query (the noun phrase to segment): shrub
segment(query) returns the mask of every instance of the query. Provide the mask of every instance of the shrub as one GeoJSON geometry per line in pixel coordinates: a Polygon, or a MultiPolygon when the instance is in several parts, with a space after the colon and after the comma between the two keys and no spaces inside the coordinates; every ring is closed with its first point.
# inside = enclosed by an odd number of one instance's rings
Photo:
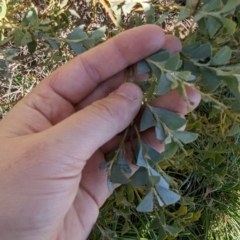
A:
{"type": "Polygon", "coordinates": [[[173,34],[181,38],[183,45],[182,52],[172,56],[164,49],[138,63],[138,72],[143,73],[148,72],[150,76],[148,80],[139,84],[144,92],[144,102],[145,108],[139,129],[133,124],[125,132],[131,128],[137,133],[155,126],[157,138],[166,145],[164,152],[160,154],[142,142],[140,136],[135,147],[135,163],[141,168],[128,180],[124,175],[130,171],[124,156],[126,150],[121,146],[107,156],[108,162],[99,167],[109,168],[109,186],[114,182],[125,184],[116,190],[102,208],[97,223],[88,239],[237,239],[240,231],[240,214],[238,207],[240,202],[239,165],[240,100],[240,52],[239,48],[240,36],[240,28],[239,0],[200,0],[172,1],[114,0],[71,1],[10,1],[3,0],[0,13],[1,49],[0,67],[1,79],[1,95],[0,110],[2,116],[43,78],[56,68],[70,59],[75,55],[80,54],[121,32],[133,27],[148,23],[156,24],[163,27],[166,33],[173,34]],[[175,113],[147,105],[150,100],[176,88],[186,101],[191,106],[185,91],[187,85],[202,95],[202,102],[196,110],[187,116],[187,129],[182,132],[177,131],[186,121],[175,113]]]}

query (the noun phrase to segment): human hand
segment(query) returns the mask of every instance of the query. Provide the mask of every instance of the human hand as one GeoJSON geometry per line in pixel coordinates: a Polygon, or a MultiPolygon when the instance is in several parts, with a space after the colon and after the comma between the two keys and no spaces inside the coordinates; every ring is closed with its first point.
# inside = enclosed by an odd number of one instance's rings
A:
{"type": "MultiPolygon", "coordinates": [[[[159,27],[152,25],[148,25],[124,32],[102,44],[77,57],[54,72],[37,86],[34,90],[18,103],[0,123],[0,148],[1,152],[0,171],[0,239],[8,240],[13,239],[23,240],[54,239],[86,239],[96,220],[101,206],[109,195],[107,187],[107,172],[99,170],[99,165],[104,159],[104,155],[116,147],[119,142],[119,136],[114,137],[126,128],[139,111],[141,105],[142,95],[141,90],[133,84],[129,83],[122,84],[126,73],[126,67],[152,54],[161,48],[167,49],[172,53],[181,50],[181,44],[177,38],[165,35],[159,27]]],[[[182,115],[187,114],[187,104],[176,91],[172,91],[155,100],[150,104],[174,111],[182,115]]],[[[154,131],[148,130],[142,134],[143,140],[161,152],[163,147],[154,137],[154,131]]],[[[195,108],[200,100],[200,96],[187,87],[187,93],[195,108]]]]}

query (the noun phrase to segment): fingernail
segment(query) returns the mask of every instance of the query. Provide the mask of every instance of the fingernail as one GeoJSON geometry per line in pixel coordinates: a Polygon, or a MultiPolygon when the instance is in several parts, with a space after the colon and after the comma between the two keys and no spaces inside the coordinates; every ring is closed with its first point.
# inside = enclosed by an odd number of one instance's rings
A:
{"type": "Polygon", "coordinates": [[[116,94],[121,95],[127,98],[132,101],[138,99],[141,93],[140,94],[140,90],[135,84],[131,83],[124,83],[113,93],[116,94]]]}

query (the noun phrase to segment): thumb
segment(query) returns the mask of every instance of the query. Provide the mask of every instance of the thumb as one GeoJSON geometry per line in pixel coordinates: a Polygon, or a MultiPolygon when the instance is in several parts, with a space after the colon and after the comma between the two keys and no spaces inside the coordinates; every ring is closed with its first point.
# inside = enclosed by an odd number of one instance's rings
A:
{"type": "Polygon", "coordinates": [[[67,156],[84,161],[85,165],[85,160],[89,159],[96,150],[126,128],[131,122],[138,112],[141,106],[142,96],[142,92],[139,87],[131,83],[124,83],[114,92],[105,98],[95,102],[82,110],[72,115],[68,118],[47,131],[47,136],[46,140],[51,147],[51,152],[61,152],[61,156],[67,156]]]}

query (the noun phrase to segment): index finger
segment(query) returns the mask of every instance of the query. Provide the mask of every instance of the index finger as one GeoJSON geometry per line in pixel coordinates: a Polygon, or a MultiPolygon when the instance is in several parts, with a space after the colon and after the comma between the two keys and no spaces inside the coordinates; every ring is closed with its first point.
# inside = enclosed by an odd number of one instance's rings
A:
{"type": "Polygon", "coordinates": [[[45,86],[49,87],[56,93],[73,104],[76,104],[92,92],[97,85],[132,64],[146,57],[160,49],[165,42],[165,35],[162,29],[155,25],[147,25],[139,27],[124,32],[96,47],[78,56],[54,72],[40,84],[41,88],[45,86]]]}

